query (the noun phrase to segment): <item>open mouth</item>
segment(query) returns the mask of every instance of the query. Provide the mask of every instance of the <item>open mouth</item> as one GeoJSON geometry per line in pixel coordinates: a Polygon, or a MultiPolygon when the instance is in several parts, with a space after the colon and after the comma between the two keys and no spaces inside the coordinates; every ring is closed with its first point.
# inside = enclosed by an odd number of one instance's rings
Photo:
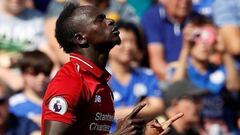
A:
{"type": "Polygon", "coordinates": [[[118,32],[118,27],[113,27],[112,29],[112,33],[115,34],[120,34],[119,30],[118,32]]]}

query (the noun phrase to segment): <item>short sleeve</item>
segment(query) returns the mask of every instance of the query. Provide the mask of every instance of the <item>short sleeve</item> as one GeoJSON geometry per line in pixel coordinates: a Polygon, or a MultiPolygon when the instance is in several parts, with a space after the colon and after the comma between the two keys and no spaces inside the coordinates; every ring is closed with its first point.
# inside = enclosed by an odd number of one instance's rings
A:
{"type": "Polygon", "coordinates": [[[43,104],[44,108],[44,112],[43,116],[45,120],[50,120],[63,122],[68,124],[72,124],[76,118],[75,113],[76,115],[77,103],[79,102],[80,98],[80,94],[82,90],[82,85],[76,79],[69,77],[67,79],[63,79],[59,78],[54,79],[49,86],[45,95],[43,104]]]}

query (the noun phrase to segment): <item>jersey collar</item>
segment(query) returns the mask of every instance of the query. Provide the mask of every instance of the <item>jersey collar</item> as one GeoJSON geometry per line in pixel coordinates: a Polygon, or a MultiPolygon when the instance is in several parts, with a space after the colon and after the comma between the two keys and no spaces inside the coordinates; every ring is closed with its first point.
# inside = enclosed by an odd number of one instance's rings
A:
{"type": "Polygon", "coordinates": [[[70,61],[77,62],[83,70],[88,71],[98,78],[100,78],[104,79],[108,81],[109,80],[111,75],[105,70],[103,70],[96,66],[93,62],[79,54],[74,53],[70,53],[70,61]]]}

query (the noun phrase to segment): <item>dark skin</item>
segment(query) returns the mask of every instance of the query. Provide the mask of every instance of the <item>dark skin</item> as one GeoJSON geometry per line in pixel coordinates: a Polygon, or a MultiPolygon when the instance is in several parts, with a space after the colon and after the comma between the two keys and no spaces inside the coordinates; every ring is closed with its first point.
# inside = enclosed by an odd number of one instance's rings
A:
{"type": "MultiPolygon", "coordinates": [[[[101,13],[101,11],[96,8],[89,6],[87,11],[83,16],[76,14],[79,12],[75,12],[75,16],[78,20],[77,25],[73,25],[81,27],[81,30],[75,34],[73,38],[76,48],[73,52],[80,54],[84,57],[92,61],[96,65],[102,69],[106,69],[105,68],[108,58],[109,52],[116,44],[120,44],[121,40],[120,41],[119,33],[118,29],[114,26],[114,21],[105,17],[105,15],[101,13]]],[[[137,105],[133,111],[127,116],[119,122],[117,131],[111,135],[136,135],[143,134],[144,132],[146,122],[142,119],[137,117],[138,112],[147,104],[142,102],[141,104],[137,105]]],[[[45,135],[64,135],[70,128],[71,130],[71,125],[62,122],[56,121],[49,121],[48,120],[44,121],[44,131],[45,135]]],[[[163,132],[166,130],[158,123],[152,122],[150,128],[151,129],[163,132]]],[[[81,131],[81,129],[78,130],[81,131]]]]}

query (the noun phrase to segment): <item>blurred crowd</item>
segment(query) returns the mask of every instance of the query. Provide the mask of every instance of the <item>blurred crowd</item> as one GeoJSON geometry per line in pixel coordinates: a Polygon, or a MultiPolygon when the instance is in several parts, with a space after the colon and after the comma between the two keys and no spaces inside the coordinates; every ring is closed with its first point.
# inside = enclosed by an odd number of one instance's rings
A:
{"type": "MultiPolygon", "coordinates": [[[[120,32],[121,44],[116,46],[111,51],[106,69],[112,74],[109,84],[113,92],[115,109],[115,121],[124,117],[131,112],[136,104],[144,101],[148,105],[138,114],[146,120],[156,119],[160,122],[180,112],[185,113],[184,117],[175,122],[169,131],[169,135],[240,135],[240,0],[0,0],[0,134],[19,135],[40,134],[41,124],[41,107],[43,95],[48,83],[62,65],[69,60],[69,56],[60,48],[55,38],[55,24],[58,16],[64,7],[64,3],[68,1],[78,2],[82,5],[94,5],[103,11],[107,17],[115,20],[120,32]]],[[[116,122],[114,122],[111,130],[114,131],[116,127],[116,122]]]]}

